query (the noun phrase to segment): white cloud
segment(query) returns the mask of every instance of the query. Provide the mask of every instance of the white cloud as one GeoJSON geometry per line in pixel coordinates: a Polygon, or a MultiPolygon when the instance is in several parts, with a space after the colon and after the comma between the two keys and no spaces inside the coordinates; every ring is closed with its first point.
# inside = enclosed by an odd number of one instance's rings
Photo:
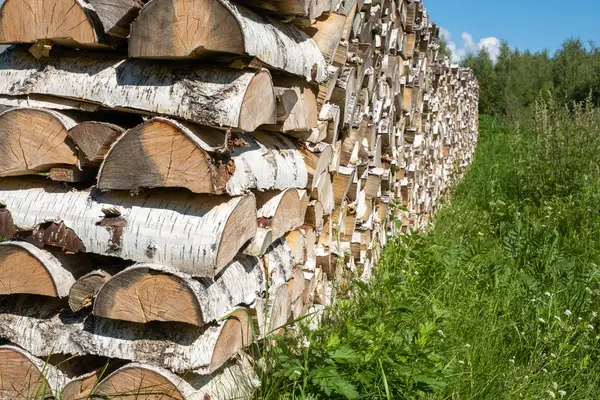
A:
{"type": "Polygon", "coordinates": [[[489,52],[491,58],[494,62],[497,60],[500,50],[501,41],[495,37],[485,37],[476,42],[475,41],[470,33],[464,31],[461,35],[460,47],[454,40],[453,42],[451,32],[440,26],[440,34],[447,43],[448,47],[452,52],[452,61],[456,63],[461,61],[463,59],[470,53],[475,53],[484,48],[489,52]]]}

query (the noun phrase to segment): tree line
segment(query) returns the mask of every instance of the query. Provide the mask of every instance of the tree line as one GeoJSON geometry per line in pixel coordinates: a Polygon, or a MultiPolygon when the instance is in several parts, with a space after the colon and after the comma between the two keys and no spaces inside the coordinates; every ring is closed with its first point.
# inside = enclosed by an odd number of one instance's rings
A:
{"type": "Polygon", "coordinates": [[[579,39],[567,39],[553,55],[546,50],[540,52],[522,51],[510,47],[506,42],[502,43],[499,56],[494,63],[485,47],[476,54],[469,54],[460,64],[473,69],[479,81],[480,87],[480,113],[501,117],[515,115],[535,104],[536,99],[540,96],[550,96],[560,103],[571,104],[589,99],[596,105],[600,105],[600,48],[593,43],[585,43],[579,39]]]}

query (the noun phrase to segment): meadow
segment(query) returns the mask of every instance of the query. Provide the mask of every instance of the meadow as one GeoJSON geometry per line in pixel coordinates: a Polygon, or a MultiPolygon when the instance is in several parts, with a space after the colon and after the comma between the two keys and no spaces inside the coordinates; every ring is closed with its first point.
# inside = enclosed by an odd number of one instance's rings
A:
{"type": "Polygon", "coordinates": [[[600,399],[600,267],[600,119],[591,99],[565,104],[554,100],[549,93],[542,94],[531,107],[500,123],[498,117],[480,116],[480,136],[473,165],[448,197],[426,233],[403,235],[386,248],[374,278],[368,284],[356,279],[328,311],[326,322],[317,330],[304,329],[298,335],[273,336],[276,346],[266,348],[257,368],[263,382],[253,395],[257,399],[579,399],[600,399]]]}

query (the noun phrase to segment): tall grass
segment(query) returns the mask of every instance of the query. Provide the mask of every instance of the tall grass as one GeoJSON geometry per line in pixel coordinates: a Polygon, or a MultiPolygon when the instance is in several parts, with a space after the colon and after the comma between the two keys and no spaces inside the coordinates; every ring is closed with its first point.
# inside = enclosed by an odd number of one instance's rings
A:
{"type": "Polygon", "coordinates": [[[600,155],[600,124],[597,113],[589,102],[565,108],[550,99],[541,99],[533,110],[507,129],[485,115],[481,118],[480,139],[474,163],[426,234],[399,237],[386,249],[375,277],[368,285],[355,280],[348,297],[339,301],[330,311],[323,327],[315,331],[302,328],[301,338],[280,335],[261,363],[262,386],[256,390],[255,399],[297,399],[358,398],[381,399],[547,399],[551,398],[600,399],[600,267],[600,179],[597,168],[600,155]]]}

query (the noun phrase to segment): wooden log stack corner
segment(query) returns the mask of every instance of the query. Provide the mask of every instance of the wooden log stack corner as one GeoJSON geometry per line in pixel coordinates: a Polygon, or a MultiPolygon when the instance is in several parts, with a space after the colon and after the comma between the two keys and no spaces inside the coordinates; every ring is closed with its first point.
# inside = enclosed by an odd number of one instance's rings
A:
{"type": "Polygon", "coordinates": [[[0,45],[9,45],[0,55],[0,345],[0,398],[33,398],[43,389],[45,395],[70,400],[92,396],[140,399],[213,399],[244,398],[256,384],[249,347],[276,332],[295,329],[295,321],[306,315],[316,325],[341,284],[351,279],[369,279],[388,240],[403,232],[424,231],[448,188],[461,177],[473,158],[478,132],[478,84],[472,72],[452,64],[439,51],[439,30],[419,0],[5,0],[0,6],[0,45]]]}

